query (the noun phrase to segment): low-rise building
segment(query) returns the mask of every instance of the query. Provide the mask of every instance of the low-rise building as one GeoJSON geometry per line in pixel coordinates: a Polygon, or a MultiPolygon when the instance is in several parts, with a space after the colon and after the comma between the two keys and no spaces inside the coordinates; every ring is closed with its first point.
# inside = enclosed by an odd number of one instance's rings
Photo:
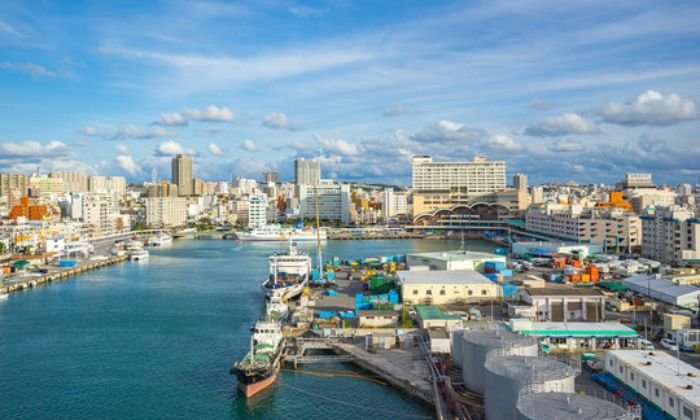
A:
{"type": "Polygon", "coordinates": [[[399,314],[395,311],[379,310],[362,310],[358,312],[359,326],[361,328],[396,328],[398,325],[399,314]]]}
{"type": "Polygon", "coordinates": [[[606,296],[597,289],[556,287],[558,288],[526,288],[521,291],[521,301],[535,309],[535,320],[540,321],[553,321],[557,322],[588,321],[598,322],[606,320],[604,308],[606,296]]]}
{"type": "Polygon", "coordinates": [[[700,288],[692,286],[675,284],[675,282],[655,276],[647,275],[636,275],[623,280],[623,286],[624,286],[635,292],[649,297],[658,301],[681,307],[697,307],[700,297],[700,288]]]}
{"type": "Polygon", "coordinates": [[[524,256],[529,254],[535,256],[542,255],[542,256],[559,254],[576,255],[585,258],[593,254],[601,253],[603,249],[602,245],[596,244],[585,244],[569,242],[555,242],[557,241],[541,242],[517,242],[512,245],[512,252],[516,255],[524,256]]]}
{"type": "Polygon", "coordinates": [[[431,353],[447,354],[451,354],[451,341],[450,336],[448,332],[445,328],[429,328],[428,331],[429,344],[431,353]]]}
{"type": "Polygon", "coordinates": [[[426,305],[417,305],[415,307],[417,320],[419,327],[423,329],[438,328],[445,328],[449,330],[460,327],[463,324],[461,319],[458,315],[444,313],[439,307],[426,305]]]}
{"type": "Polygon", "coordinates": [[[675,206],[663,207],[648,207],[641,217],[643,238],[642,256],[666,263],[677,264],[695,263],[700,262],[700,218],[697,218],[693,209],[675,206]]]}
{"type": "Polygon", "coordinates": [[[468,270],[466,271],[401,271],[396,273],[400,285],[403,302],[413,304],[446,305],[444,304],[486,301],[500,298],[501,288],[481,274],[475,271],[468,270]]]}
{"type": "Polygon", "coordinates": [[[608,372],[673,418],[688,420],[700,419],[700,370],[663,351],[623,350],[612,350],[606,352],[605,360],[605,367],[608,372]]]}
{"type": "Polygon", "coordinates": [[[623,349],[627,348],[638,349],[640,337],[635,330],[617,322],[535,322],[525,319],[511,319],[506,325],[510,331],[524,335],[537,337],[543,345],[544,349],[548,351],[566,350],[564,351],[611,349],[623,349]]]}
{"type": "Polygon", "coordinates": [[[427,266],[432,270],[443,270],[447,271],[464,270],[482,271],[486,262],[497,262],[506,263],[506,256],[489,253],[471,251],[455,250],[457,251],[436,252],[409,254],[406,257],[408,267],[421,266],[427,266]]]}

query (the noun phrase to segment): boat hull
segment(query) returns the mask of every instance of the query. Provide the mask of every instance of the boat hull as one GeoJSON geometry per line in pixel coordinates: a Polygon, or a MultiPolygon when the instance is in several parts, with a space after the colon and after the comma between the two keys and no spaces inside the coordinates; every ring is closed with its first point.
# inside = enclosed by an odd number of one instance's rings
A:
{"type": "Polygon", "coordinates": [[[263,282],[262,287],[266,294],[266,297],[271,300],[273,299],[279,299],[285,301],[292,299],[301,294],[304,288],[307,284],[307,280],[298,283],[287,287],[283,287],[272,289],[265,286],[268,282],[268,281],[263,282]]]}
{"type": "Polygon", "coordinates": [[[238,382],[238,388],[243,394],[246,398],[250,398],[272,385],[275,381],[277,376],[274,372],[272,375],[268,377],[255,382],[249,383],[238,382]]]}

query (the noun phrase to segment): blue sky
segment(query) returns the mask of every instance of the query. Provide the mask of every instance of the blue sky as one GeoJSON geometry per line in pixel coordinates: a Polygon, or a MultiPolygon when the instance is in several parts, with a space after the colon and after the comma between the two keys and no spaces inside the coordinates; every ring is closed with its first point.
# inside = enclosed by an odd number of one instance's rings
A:
{"type": "Polygon", "coordinates": [[[541,0],[452,2],[398,1],[262,2],[177,1],[149,2],[5,2],[0,10],[0,172],[74,170],[127,176],[132,181],[149,179],[152,168],[169,178],[169,158],[178,151],[194,154],[195,175],[208,180],[227,179],[233,174],[258,178],[263,169],[278,169],[289,179],[294,157],[321,157],[325,177],[409,184],[411,155],[432,153],[437,159],[470,160],[476,153],[508,161],[508,173],[525,172],[535,182],[578,180],[584,182],[616,182],[627,171],[651,171],[659,183],[697,182],[700,171],[700,7],[697,2],[630,2],[541,0]]]}

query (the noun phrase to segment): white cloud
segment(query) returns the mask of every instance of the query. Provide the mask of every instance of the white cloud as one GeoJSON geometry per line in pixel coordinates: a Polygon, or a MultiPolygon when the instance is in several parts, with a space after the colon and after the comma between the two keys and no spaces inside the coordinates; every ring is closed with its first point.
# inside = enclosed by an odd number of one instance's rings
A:
{"type": "Polygon", "coordinates": [[[28,74],[34,77],[53,77],[57,74],[40,65],[28,62],[22,63],[0,62],[0,70],[5,70],[18,71],[23,73],[28,74]]]}
{"type": "Polygon", "coordinates": [[[415,134],[411,137],[414,141],[431,143],[440,142],[470,142],[477,141],[485,137],[485,131],[477,128],[468,128],[463,124],[454,122],[447,120],[440,120],[424,130],[415,134]]]}
{"type": "Polygon", "coordinates": [[[502,134],[498,134],[491,137],[485,142],[487,146],[495,150],[511,152],[514,152],[522,150],[522,146],[515,141],[512,137],[502,134]]]}
{"type": "Polygon", "coordinates": [[[160,113],[160,120],[156,123],[165,126],[184,126],[188,125],[188,121],[186,117],[180,113],[160,113]]]}
{"type": "Polygon", "coordinates": [[[552,102],[538,98],[536,97],[531,100],[529,105],[532,108],[540,110],[544,110],[551,109],[553,106],[552,102]]]}
{"type": "Polygon", "coordinates": [[[8,157],[58,157],[71,155],[72,151],[69,146],[59,141],[54,141],[44,144],[34,141],[27,141],[20,143],[6,143],[0,144],[0,154],[3,158],[8,157]]]}
{"type": "Polygon", "coordinates": [[[154,152],[154,156],[161,157],[171,157],[177,155],[177,154],[196,155],[196,151],[192,149],[186,149],[179,143],[173,140],[168,140],[159,144],[156,148],[154,152]]]}
{"type": "Polygon", "coordinates": [[[538,123],[525,128],[524,134],[536,137],[555,137],[569,135],[577,135],[596,134],[601,131],[595,124],[574,113],[566,113],[560,116],[553,116],[545,118],[538,123]]]}
{"type": "Polygon", "coordinates": [[[0,32],[4,32],[8,34],[12,35],[16,37],[20,37],[22,36],[13,26],[8,23],[4,21],[0,20],[0,32]]]}
{"type": "Polygon", "coordinates": [[[580,152],[586,148],[580,143],[568,140],[558,140],[551,143],[547,148],[547,150],[558,152],[580,152]]]}
{"type": "Polygon", "coordinates": [[[220,156],[224,154],[224,152],[217,144],[213,143],[209,143],[208,148],[209,153],[215,156],[220,156]]]}
{"type": "Polygon", "coordinates": [[[357,144],[353,143],[340,139],[335,139],[325,138],[319,135],[315,135],[314,137],[324,150],[325,151],[335,154],[349,156],[355,156],[360,154],[360,149],[357,144]]]}
{"type": "Polygon", "coordinates": [[[130,152],[127,145],[122,144],[118,144],[116,147],[118,153],[122,155],[130,155],[130,152]]]}
{"type": "Polygon", "coordinates": [[[292,131],[298,130],[299,128],[296,124],[292,123],[288,117],[285,113],[272,113],[267,115],[264,119],[262,123],[265,127],[272,129],[284,129],[292,131]]]}
{"type": "Polygon", "coordinates": [[[132,156],[128,155],[118,155],[116,158],[117,164],[119,167],[130,175],[135,175],[141,172],[141,168],[134,160],[132,156]]]}
{"type": "Polygon", "coordinates": [[[601,112],[605,122],[629,126],[648,125],[662,126],[669,125],[684,121],[694,120],[700,118],[700,111],[697,106],[692,100],[684,99],[678,95],[673,93],[666,95],[654,90],[648,90],[632,101],[624,104],[613,102],[609,103],[601,112]]]}
{"type": "Polygon", "coordinates": [[[78,131],[85,136],[97,137],[101,137],[108,140],[137,139],[149,139],[161,137],[166,137],[172,135],[169,131],[163,127],[141,127],[133,125],[129,125],[122,127],[97,128],[90,126],[84,127],[78,131]]]}
{"type": "Polygon", "coordinates": [[[252,140],[247,139],[245,140],[244,140],[241,146],[242,149],[246,151],[255,151],[257,147],[256,143],[252,140]]]}
{"type": "Polygon", "coordinates": [[[210,105],[203,109],[188,109],[183,113],[191,120],[211,122],[232,122],[234,118],[234,112],[230,109],[226,107],[221,107],[210,105]]]}

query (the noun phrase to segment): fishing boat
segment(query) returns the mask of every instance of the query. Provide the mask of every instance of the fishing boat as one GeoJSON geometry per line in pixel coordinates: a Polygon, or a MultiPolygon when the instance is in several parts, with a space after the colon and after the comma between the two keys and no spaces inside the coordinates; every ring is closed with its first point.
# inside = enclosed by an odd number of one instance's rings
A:
{"type": "Polygon", "coordinates": [[[172,243],[173,239],[173,237],[164,233],[160,233],[157,235],[152,236],[148,239],[147,244],[150,246],[156,247],[157,246],[162,246],[167,245],[172,243]]]}
{"type": "Polygon", "coordinates": [[[296,242],[290,241],[288,252],[280,253],[275,252],[269,259],[269,276],[261,285],[269,300],[278,299],[281,301],[287,301],[299,295],[308,283],[311,271],[311,259],[309,255],[298,251],[296,242]]]}
{"type": "Polygon", "coordinates": [[[238,381],[237,385],[246,398],[250,398],[273,384],[277,377],[280,367],[280,359],[282,348],[283,335],[280,324],[276,321],[262,320],[255,323],[254,332],[251,338],[250,350],[243,360],[234,364],[230,371],[237,376],[238,381]]]}

